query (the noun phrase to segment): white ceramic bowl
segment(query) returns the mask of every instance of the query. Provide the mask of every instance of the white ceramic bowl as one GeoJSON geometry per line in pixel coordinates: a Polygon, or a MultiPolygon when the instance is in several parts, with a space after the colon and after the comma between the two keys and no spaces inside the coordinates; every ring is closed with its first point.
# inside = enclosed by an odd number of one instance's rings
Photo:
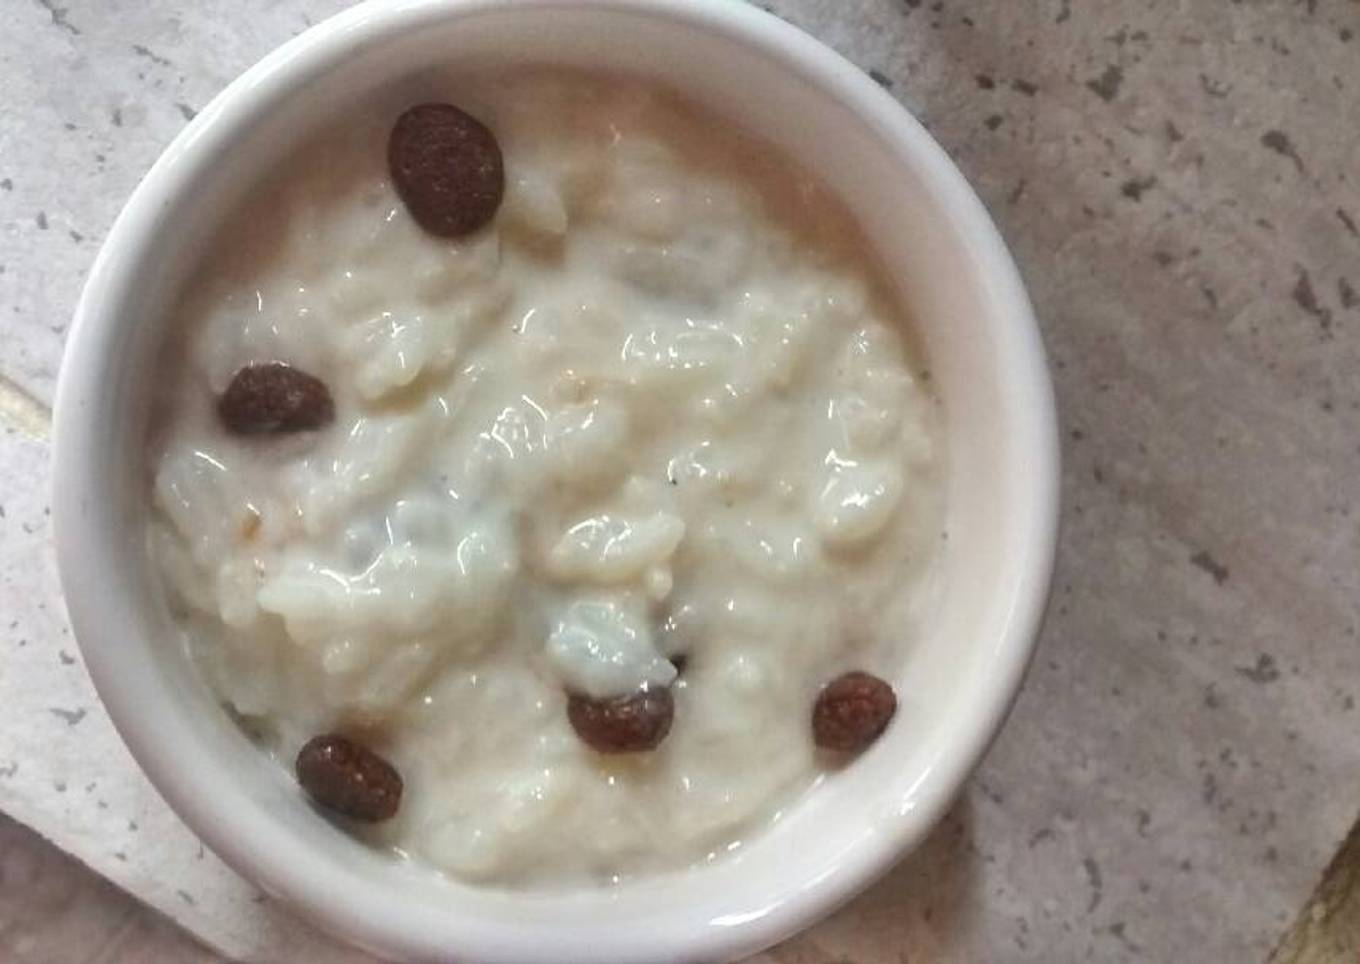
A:
{"type": "Polygon", "coordinates": [[[172,807],[228,864],[326,929],[387,956],[405,959],[557,964],[716,961],[751,953],[805,927],[853,895],[924,838],[980,759],[1019,687],[1046,600],[1055,543],[1058,457],[1051,387],[1036,325],[1016,269],[981,204],[938,145],[891,97],[840,56],[774,17],[734,0],[383,0],[359,5],[288,43],[236,81],[200,114],[162,156],[125,207],[95,263],[71,330],[58,393],[55,447],[57,544],[68,607],[87,664],[109,713],[141,766],[172,807]],[[257,752],[231,725],[178,649],[143,550],[149,483],[143,452],[149,397],[173,295],[224,210],[306,130],[343,121],[347,103],[375,86],[413,84],[425,66],[520,63],[584,65],[654,77],[779,146],[818,174],[851,207],[896,283],[918,326],[947,417],[948,531],[939,609],[895,681],[903,703],[894,727],[869,753],[800,800],[775,827],[723,862],[607,890],[527,894],[472,888],[369,851],[312,814],[284,769],[257,752]]]}

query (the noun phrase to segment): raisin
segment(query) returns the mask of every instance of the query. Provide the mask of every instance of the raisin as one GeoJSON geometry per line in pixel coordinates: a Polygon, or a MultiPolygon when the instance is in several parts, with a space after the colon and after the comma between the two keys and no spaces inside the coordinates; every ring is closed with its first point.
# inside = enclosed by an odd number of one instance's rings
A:
{"type": "Polygon", "coordinates": [[[334,404],[326,384],[316,377],[279,361],[248,364],[236,372],[217,404],[219,418],[232,433],[246,435],[284,433],[318,429],[334,419],[334,404]]]}
{"type": "Polygon", "coordinates": [[[822,689],[815,702],[812,713],[812,728],[816,745],[824,749],[845,752],[860,752],[874,742],[886,728],[896,710],[896,698],[892,687],[882,679],[864,672],[849,672],[835,679],[822,689]]]}
{"type": "Polygon", "coordinates": [[[379,822],[390,818],[397,812],[403,788],[402,777],[389,762],[362,744],[338,734],[325,734],[310,739],[298,753],[295,766],[298,782],[314,801],[335,813],[363,822],[379,822]]]}
{"type": "Polygon", "coordinates": [[[596,699],[577,694],[570,694],[568,704],[568,718],[577,735],[587,744],[600,753],[613,754],[653,750],[662,742],[670,730],[674,713],[674,702],[669,688],[648,687],[626,696],[606,699],[596,699]]]}
{"type": "Polygon", "coordinates": [[[459,237],[476,231],[492,221],[504,196],[505,180],[501,151],[494,135],[477,120],[451,104],[430,103],[413,106],[399,117],[389,136],[388,161],[395,188],[415,221],[427,232],[443,237],[459,237]]]}

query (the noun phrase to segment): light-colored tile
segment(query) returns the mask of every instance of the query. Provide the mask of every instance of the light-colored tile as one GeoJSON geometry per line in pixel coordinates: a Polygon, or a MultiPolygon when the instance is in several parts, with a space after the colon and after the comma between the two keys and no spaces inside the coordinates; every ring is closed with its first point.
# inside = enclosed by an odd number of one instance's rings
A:
{"type": "Polygon", "coordinates": [[[1270,964],[1353,964],[1360,959],[1360,824],[1358,824],[1328,869],[1316,893],[1303,910],[1270,960],[1270,964]]]}
{"type": "Polygon", "coordinates": [[[196,964],[222,960],[198,947],[187,935],[167,924],[134,899],[22,825],[0,815],[0,959],[9,964],[113,964],[186,962],[196,964]]]}
{"type": "Polygon", "coordinates": [[[226,959],[196,943],[184,932],[148,908],[140,907],[127,926],[109,946],[109,947],[89,964],[219,964],[226,959]]]}

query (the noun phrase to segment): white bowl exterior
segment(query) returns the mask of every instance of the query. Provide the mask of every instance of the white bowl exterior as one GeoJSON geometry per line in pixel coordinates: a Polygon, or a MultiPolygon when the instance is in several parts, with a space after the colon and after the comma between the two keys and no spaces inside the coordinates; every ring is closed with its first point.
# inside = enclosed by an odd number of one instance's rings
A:
{"type": "Polygon", "coordinates": [[[611,964],[726,960],[758,950],[811,923],[857,892],[927,834],[982,756],[1020,685],[1047,598],[1056,536],[1058,453],[1052,392],[1037,327],[1015,267],[977,197],[924,129],[853,65],[778,19],[733,0],[375,0],[347,11],[287,44],[228,87],[173,143],[127,203],[95,263],[69,337],[57,399],[54,504],[59,560],[70,615],[88,667],[113,721],[151,780],[186,822],[233,867],[331,931],[384,955],[408,959],[611,964]],[[385,859],[346,838],[307,809],[287,775],[231,728],[178,649],[146,563],[143,534],[148,483],[143,454],[149,395],[171,298],[226,206],[309,126],[343,117],[344,104],[379,85],[419,93],[424,66],[555,62],[627,71],[655,78],[783,148],[826,182],[853,211],[911,311],[947,413],[948,529],[937,612],[896,682],[904,702],[897,725],[868,754],[802,799],[770,830],[718,863],[609,890],[526,894],[473,888],[385,859]]]}

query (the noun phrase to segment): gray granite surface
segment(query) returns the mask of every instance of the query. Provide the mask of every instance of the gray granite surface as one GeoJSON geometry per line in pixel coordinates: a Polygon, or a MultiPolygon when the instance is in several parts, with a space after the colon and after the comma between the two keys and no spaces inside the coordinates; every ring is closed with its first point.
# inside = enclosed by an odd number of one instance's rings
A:
{"type": "MultiPolygon", "coordinates": [[[[925,847],[838,916],[760,960],[774,964],[928,961],[1263,961],[1360,810],[1360,642],[1360,530],[1353,514],[1360,492],[1360,2],[1338,0],[772,0],[769,8],[841,50],[908,105],[950,151],[991,209],[1027,277],[1051,354],[1065,432],[1064,533],[1053,602],[1036,662],[1009,725],[965,795],[925,847]]],[[[71,802],[89,748],[107,746],[113,783],[130,765],[89,692],[54,596],[45,508],[47,415],[63,337],[83,276],[114,215],[142,172],[200,105],[267,49],[344,4],[331,0],[0,0],[0,416],[8,426],[0,444],[0,642],[0,804],[232,953],[279,961],[278,945],[242,944],[223,918],[284,912],[242,899],[236,883],[193,893],[209,872],[141,850],[131,830],[87,832],[94,804],[71,802]],[[48,705],[24,692],[71,692],[72,704],[48,705]]],[[[89,791],[91,801],[155,811],[155,798],[142,786],[89,791]]]]}

